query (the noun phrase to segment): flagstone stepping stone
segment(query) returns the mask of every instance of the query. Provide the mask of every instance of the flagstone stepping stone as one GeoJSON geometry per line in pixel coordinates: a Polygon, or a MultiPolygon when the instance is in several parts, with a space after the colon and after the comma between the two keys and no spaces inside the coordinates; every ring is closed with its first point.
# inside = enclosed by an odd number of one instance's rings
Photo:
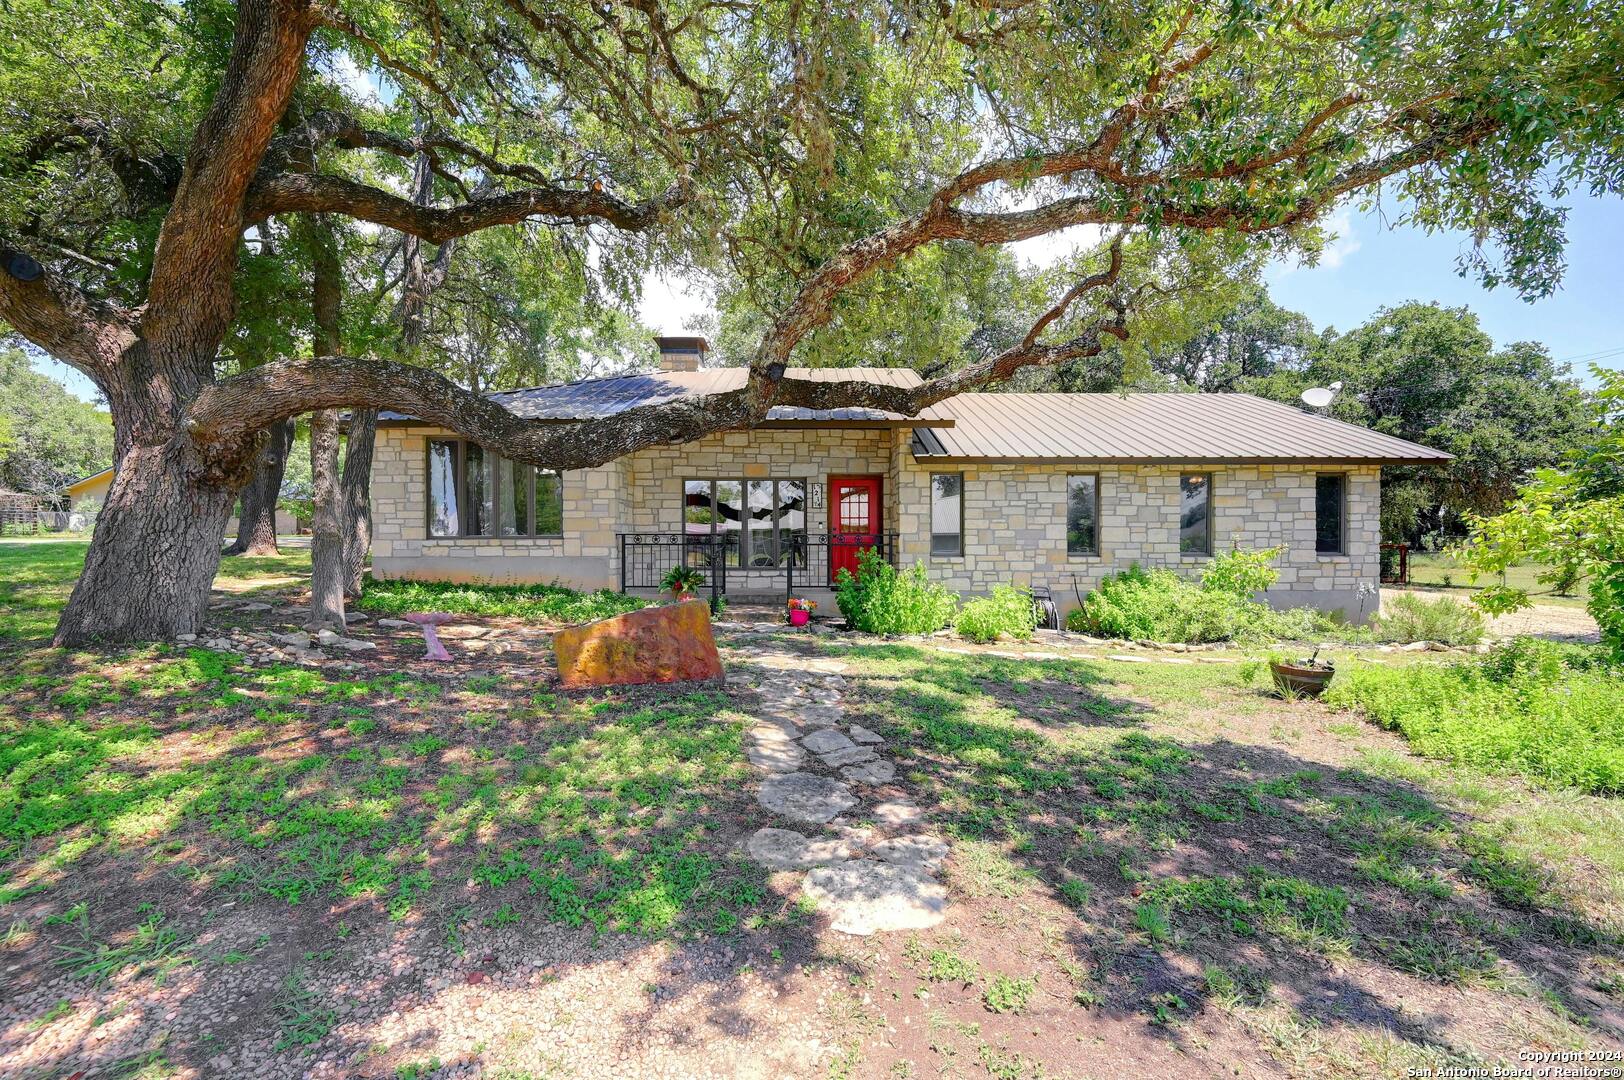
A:
{"type": "Polygon", "coordinates": [[[848,729],[850,738],[857,743],[870,744],[883,744],[883,738],[876,733],[860,725],[852,724],[848,729]]]}
{"type": "Polygon", "coordinates": [[[876,844],[870,849],[873,855],[887,862],[928,872],[936,871],[949,855],[948,845],[937,837],[917,835],[888,839],[876,844]]]}
{"type": "Polygon", "coordinates": [[[747,842],[747,850],[756,862],[771,870],[801,870],[840,862],[852,857],[851,845],[842,839],[821,838],[812,840],[797,831],[768,827],[757,831],[747,842]]]}
{"type": "Polygon", "coordinates": [[[892,828],[898,828],[916,824],[923,820],[922,811],[914,804],[901,800],[893,800],[876,804],[871,815],[875,821],[884,826],[892,828]]]}
{"type": "Polygon", "coordinates": [[[801,741],[803,746],[816,753],[829,754],[839,750],[856,749],[855,743],[845,735],[831,728],[825,728],[813,732],[803,737],[801,741]]]}
{"type": "Polygon", "coordinates": [[[843,776],[849,781],[875,786],[888,783],[895,777],[896,767],[890,762],[876,760],[867,763],[845,767],[841,771],[843,776]]]}
{"type": "Polygon", "coordinates": [[[757,801],[769,810],[794,819],[822,824],[859,803],[845,783],[806,772],[793,772],[768,776],[757,793],[757,801]]]}
{"type": "Polygon", "coordinates": [[[944,919],[947,902],[947,890],[930,875],[910,867],[868,860],[854,860],[811,870],[803,885],[803,891],[831,916],[831,929],[850,934],[864,936],[879,932],[933,927],[944,919]]]}
{"type": "Polygon", "coordinates": [[[805,763],[806,753],[792,741],[784,737],[774,729],[770,729],[779,737],[772,739],[753,740],[746,748],[746,756],[752,765],[772,773],[792,773],[805,763]]]}
{"type": "Polygon", "coordinates": [[[1153,662],[1151,658],[1147,657],[1119,654],[1107,655],[1107,659],[1119,662],[1134,663],[1149,663],[1153,662]]]}
{"type": "Polygon", "coordinates": [[[846,663],[842,661],[829,659],[812,659],[801,661],[805,669],[815,672],[830,674],[842,674],[848,670],[846,663]]]}
{"type": "Polygon", "coordinates": [[[838,767],[858,764],[876,760],[876,755],[869,747],[852,746],[820,755],[825,764],[831,767],[838,767]]]}
{"type": "Polygon", "coordinates": [[[829,704],[825,705],[797,705],[790,710],[798,723],[810,727],[828,727],[837,725],[843,720],[843,713],[838,705],[829,704]]]}

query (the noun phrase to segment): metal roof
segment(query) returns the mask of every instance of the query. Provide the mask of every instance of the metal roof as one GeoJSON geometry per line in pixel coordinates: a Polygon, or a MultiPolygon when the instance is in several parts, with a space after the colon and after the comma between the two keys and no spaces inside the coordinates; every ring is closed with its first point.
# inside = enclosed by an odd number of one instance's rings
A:
{"type": "MultiPolygon", "coordinates": [[[[606,417],[639,406],[739,390],[746,384],[747,368],[729,367],[686,372],[653,372],[578,381],[569,383],[487,394],[523,419],[574,421],[606,417]]],[[[949,429],[955,422],[951,414],[940,406],[929,407],[916,418],[864,407],[822,410],[775,405],[768,414],[768,423],[813,423],[906,426],[924,422],[949,429]]],[[[917,386],[921,380],[913,369],[897,367],[867,367],[859,368],[789,368],[787,377],[815,381],[864,381],[903,387],[917,386]]],[[[411,417],[395,412],[381,412],[378,420],[383,423],[413,422],[411,417]]]]}
{"type": "Polygon", "coordinates": [[[922,425],[916,429],[912,450],[920,461],[1120,463],[1278,463],[1312,461],[1378,464],[1427,464],[1451,460],[1448,453],[1247,394],[1147,393],[1140,394],[970,393],[949,399],[940,405],[957,420],[952,429],[922,425]]]}

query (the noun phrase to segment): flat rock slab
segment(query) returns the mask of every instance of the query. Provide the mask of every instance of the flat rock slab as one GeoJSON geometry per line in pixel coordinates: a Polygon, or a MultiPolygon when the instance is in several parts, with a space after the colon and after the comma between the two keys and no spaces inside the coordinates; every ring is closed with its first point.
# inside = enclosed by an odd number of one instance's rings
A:
{"type": "Polygon", "coordinates": [[[843,839],[810,839],[801,833],[790,830],[769,827],[758,830],[747,842],[747,848],[753,860],[771,870],[800,870],[841,862],[851,857],[852,847],[843,839]]]}
{"type": "Polygon", "coordinates": [[[813,869],[804,882],[803,891],[817,902],[819,909],[830,914],[832,928],[843,933],[866,936],[877,932],[928,928],[944,920],[947,901],[946,889],[926,873],[907,867],[884,862],[855,860],[813,869]]]}
{"type": "Polygon", "coordinates": [[[844,717],[839,705],[804,704],[791,707],[787,710],[800,725],[811,727],[832,727],[838,725],[844,717]]]}
{"type": "Polygon", "coordinates": [[[920,835],[894,838],[882,841],[872,846],[871,851],[874,856],[886,862],[927,872],[934,872],[944,863],[949,854],[948,844],[936,837],[920,835]]]}
{"type": "Polygon", "coordinates": [[[875,806],[871,815],[876,822],[885,827],[898,828],[916,824],[923,820],[923,812],[914,804],[899,800],[881,802],[875,806]]]}
{"type": "Polygon", "coordinates": [[[724,673],[712,633],[707,604],[698,600],[647,608],[560,631],[552,637],[561,681],[566,688],[716,680],[722,679],[724,673]]]}
{"type": "Polygon", "coordinates": [[[883,738],[876,733],[860,725],[852,724],[849,728],[849,735],[854,742],[873,745],[883,743],[883,738]]]}
{"type": "Polygon", "coordinates": [[[794,819],[822,824],[859,803],[845,783],[806,772],[793,772],[769,776],[762,784],[756,799],[767,809],[794,819]]]}
{"type": "Polygon", "coordinates": [[[827,754],[840,750],[856,748],[854,742],[843,734],[831,728],[824,728],[808,734],[801,740],[803,746],[816,753],[827,754]]]}
{"type": "Polygon", "coordinates": [[[876,760],[877,756],[870,748],[851,745],[819,756],[828,767],[839,767],[869,762],[876,760]]]}
{"type": "Polygon", "coordinates": [[[877,760],[862,764],[847,766],[840,771],[848,781],[874,786],[885,784],[894,779],[896,772],[894,764],[884,761],[877,760]]]}
{"type": "Polygon", "coordinates": [[[765,741],[753,743],[746,748],[746,755],[751,764],[770,773],[790,773],[799,769],[805,764],[806,753],[792,742],[765,741]]]}

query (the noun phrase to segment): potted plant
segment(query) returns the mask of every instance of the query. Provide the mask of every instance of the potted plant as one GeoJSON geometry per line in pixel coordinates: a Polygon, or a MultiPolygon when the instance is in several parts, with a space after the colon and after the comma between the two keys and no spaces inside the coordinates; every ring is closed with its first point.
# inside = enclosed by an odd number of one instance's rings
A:
{"type": "Polygon", "coordinates": [[[674,600],[680,601],[694,599],[696,590],[704,586],[706,578],[698,568],[679,564],[671,568],[661,580],[661,588],[670,592],[674,600]]]}
{"type": "Polygon", "coordinates": [[[1289,698],[1299,696],[1319,696],[1334,676],[1335,668],[1333,663],[1318,661],[1318,648],[1308,659],[1289,660],[1271,657],[1270,667],[1276,687],[1282,695],[1289,698]]]}
{"type": "Polygon", "coordinates": [[[790,598],[787,603],[789,624],[793,626],[804,626],[808,624],[817,606],[817,601],[800,598],[790,598]]]}

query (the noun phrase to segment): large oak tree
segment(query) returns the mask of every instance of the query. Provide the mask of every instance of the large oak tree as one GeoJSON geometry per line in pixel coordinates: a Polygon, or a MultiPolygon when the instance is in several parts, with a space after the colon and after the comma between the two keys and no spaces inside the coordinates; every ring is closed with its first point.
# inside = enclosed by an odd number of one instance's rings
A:
{"type": "Polygon", "coordinates": [[[200,627],[226,516],[270,426],[296,413],[341,407],[402,409],[540,465],[578,469],[650,445],[758,424],[773,404],[880,407],[906,413],[1032,367],[1084,358],[1133,331],[1137,311],[1169,286],[1266,250],[1313,249],[1317,222],[1337,201],[1387,185],[1416,223],[1472,231],[1480,273],[1530,293],[1551,288],[1560,270],[1562,192],[1574,183],[1619,190],[1621,28],[1617,4],[1564,0],[1231,0],[1000,0],[984,3],[860,0],[831,13],[793,0],[744,5],[722,0],[245,0],[237,4],[102,0],[66,8],[41,0],[10,0],[3,10],[0,244],[33,256],[0,275],[0,320],[96,381],[114,413],[118,470],[81,578],[58,626],[58,642],[164,636],[200,627]],[[528,422],[424,369],[357,356],[288,356],[233,374],[222,352],[237,319],[242,253],[262,223],[300,214],[346,217],[436,244],[527,219],[582,234],[622,260],[724,267],[747,283],[764,316],[742,390],[568,425],[528,422]],[[912,389],[788,378],[791,359],[850,332],[843,313],[934,244],[999,245],[1077,226],[1104,228],[1111,239],[1019,337],[912,389]],[[311,66],[332,72],[344,56],[366,56],[427,120],[415,130],[338,92],[307,94],[311,66]],[[425,206],[375,172],[326,162],[426,155],[454,203],[425,206]]]}

